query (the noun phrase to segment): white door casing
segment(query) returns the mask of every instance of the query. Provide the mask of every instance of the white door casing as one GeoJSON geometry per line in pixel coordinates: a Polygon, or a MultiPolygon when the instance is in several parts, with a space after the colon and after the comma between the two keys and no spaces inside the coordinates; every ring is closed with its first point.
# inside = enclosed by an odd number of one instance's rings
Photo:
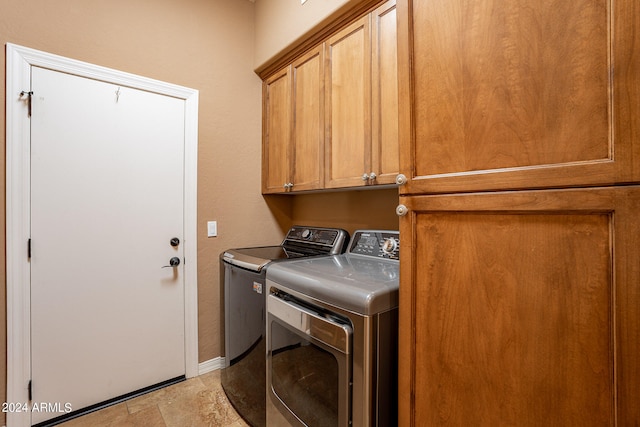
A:
{"type": "MultiPolygon", "coordinates": [[[[196,200],[197,136],[197,113],[198,95],[197,91],[76,61],[13,45],[7,45],[7,259],[7,402],[24,403],[28,401],[27,387],[31,374],[30,360],[31,350],[30,288],[31,278],[31,268],[27,254],[27,244],[30,237],[30,189],[31,181],[30,120],[28,116],[28,98],[20,95],[22,91],[30,91],[33,66],[96,80],[128,88],[132,88],[184,100],[185,110],[184,193],[184,240],[180,246],[187,261],[182,267],[184,276],[185,356],[187,378],[198,374],[197,346],[196,200]]],[[[7,427],[30,425],[29,413],[7,413],[7,427]]]]}

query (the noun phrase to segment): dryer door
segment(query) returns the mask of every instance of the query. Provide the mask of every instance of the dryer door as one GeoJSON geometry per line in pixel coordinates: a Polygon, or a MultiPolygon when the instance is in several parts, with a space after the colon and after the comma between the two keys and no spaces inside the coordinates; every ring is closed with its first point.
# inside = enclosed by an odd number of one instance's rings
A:
{"type": "MultiPolygon", "coordinates": [[[[268,345],[267,362],[267,387],[270,400],[285,418],[297,425],[325,427],[346,427],[350,425],[352,327],[348,322],[320,308],[312,306],[289,295],[270,293],[267,298],[267,341],[268,345]]],[[[267,424],[269,425],[270,410],[267,410],[267,424]]]]}

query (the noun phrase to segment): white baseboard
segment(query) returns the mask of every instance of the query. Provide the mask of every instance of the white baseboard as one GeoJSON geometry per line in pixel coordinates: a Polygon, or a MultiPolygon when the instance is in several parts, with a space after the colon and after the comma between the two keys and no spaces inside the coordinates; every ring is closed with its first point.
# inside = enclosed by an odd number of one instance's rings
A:
{"type": "Polygon", "coordinates": [[[198,368],[198,375],[202,375],[216,370],[224,368],[225,364],[225,357],[219,357],[212,359],[199,363],[198,368]]]}

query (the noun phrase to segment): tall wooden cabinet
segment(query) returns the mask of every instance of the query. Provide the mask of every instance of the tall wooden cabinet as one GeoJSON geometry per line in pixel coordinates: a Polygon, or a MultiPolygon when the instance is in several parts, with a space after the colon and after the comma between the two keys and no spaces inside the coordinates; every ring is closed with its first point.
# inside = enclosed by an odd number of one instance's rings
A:
{"type": "Polygon", "coordinates": [[[401,133],[403,170],[408,173],[409,182],[403,191],[408,193],[447,192],[494,189],[543,188],[637,182],[640,178],[640,148],[635,141],[640,130],[638,110],[638,5],[630,1],[582,0],[561,3],[545,0],[529,5],[513,2],[497,7],[487,0],[472,3],[440,0],[424,2],[403,0],[398,4],[401,46],[400,58],[401,108],[401,133]]]}
{"type": "Polygon", "coordinates": [[[402,256],[401,265],[400,426],[516,425],[521,426],[637,426],[640,419],[640,266],[638,255],[640,244],[640,186],[528,191],[400,197],[410,212],[401,220],[402,256]]]}
{"type": "Polygon", "coordinates": [[[475,425],[640,426],[640,172],[640,6],[634,1],[577,0],[572,2],[509,2],[445,0],[398,0],[400,168],[408,182],[400,188],[401,217],[400,354],[400,426],[475,425]]]}

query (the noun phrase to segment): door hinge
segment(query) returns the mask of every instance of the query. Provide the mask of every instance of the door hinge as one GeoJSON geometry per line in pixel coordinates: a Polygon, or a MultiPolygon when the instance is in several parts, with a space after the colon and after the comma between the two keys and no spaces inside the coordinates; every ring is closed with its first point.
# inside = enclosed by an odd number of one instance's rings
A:
{"type": "Polygon", "coordinates": [[[28,400],[31,401],[32,401],[32,380],[29,380],[28,387],[28,400]]]}
{"type": "Polygon", "coordinates": [[[31,240],[29,237],[28,242],[28,259],[32,258],[31,257],[31,240]]]}
{"type": "Polygon", "coordinates": [[[29,117],[31,117],[32,107],[32,97],[34,92],[32,91],[21,91],[20,96],[22,97],[27,96],[28,116],[29,117]]]}

